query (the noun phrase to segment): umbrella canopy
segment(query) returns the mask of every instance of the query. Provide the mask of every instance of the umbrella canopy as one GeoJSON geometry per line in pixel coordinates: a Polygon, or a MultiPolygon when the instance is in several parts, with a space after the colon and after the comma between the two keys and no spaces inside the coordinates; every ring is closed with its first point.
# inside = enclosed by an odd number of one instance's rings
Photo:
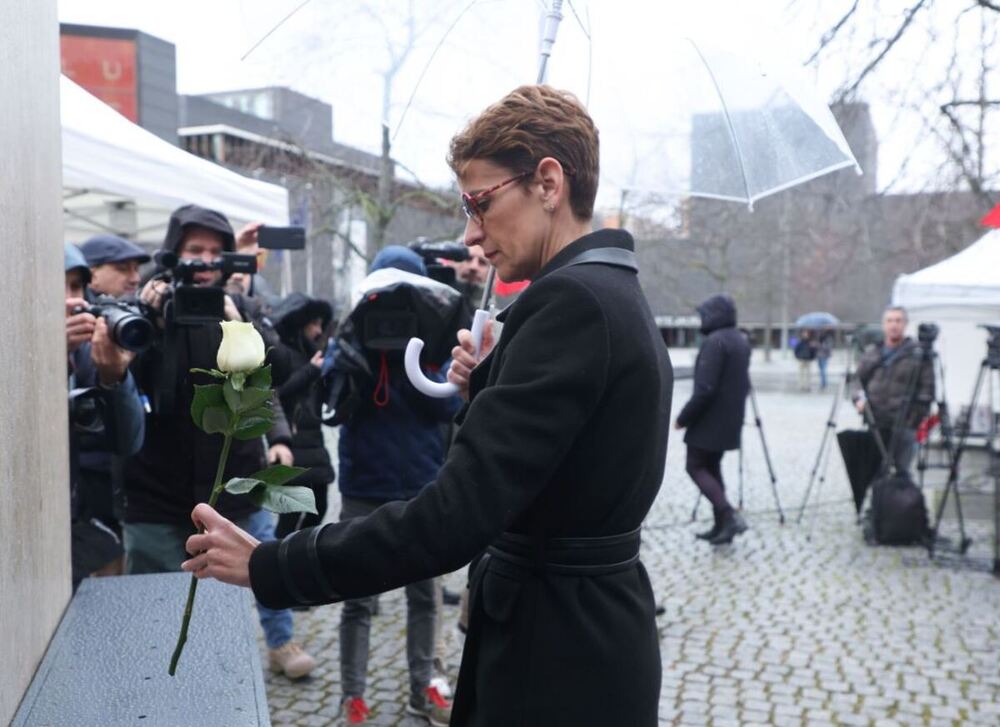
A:
{"type": "Polygon", "coordinates": [[[827,312],[813,312],[802,315],[795,321],[795,327],[800,328],[820,328],[839,324],[840,322],[836,316],[827,312]]]}
{"type": "Polygon", "coordinates": [[[880,471],[882,457],[874,437],[870,432],[863,430],[845,430],[837,433],[837,439],[851,487],[856,512],[860,515],[868,487],[880,471]]]}
{"type": "MultiPolygon", "coordinates": [[[[858,164],[822,96],[792,61],[777,64],[759,59],[753,51],[713,48],[711,44],[683,37],[669,37],[659,22],[642,23],[642,11],[626,12],[615,3],[593,3],[582,13],[569,14],[561,23],[548,65],[548,84],[574,92],[588,108],[601,132],[601,181],[597,207],[655,208],[669,206],[685,196],[698,196],[752,204],[762,198],[827,173],[858,164]],[[625,47],[604,41],[619,33],[631,40],[625,47]]],[[[535,82],[538,54],[539,8],[537,2],[513,0],[500,6],[493,2],[471,2],[441,31],[439,43],[418,51],[414,59],[421,72],[403,83],[411,91],[394,122],[394,151],[409,168],[420,168],[420,154],[443,147],[462,122],[519,84],[535,82]]]]}

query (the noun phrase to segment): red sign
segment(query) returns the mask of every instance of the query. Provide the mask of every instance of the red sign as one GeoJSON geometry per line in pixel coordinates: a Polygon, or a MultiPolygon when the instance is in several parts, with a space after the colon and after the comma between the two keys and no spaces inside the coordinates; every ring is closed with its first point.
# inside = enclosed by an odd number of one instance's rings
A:
{"type": "Polygon", "coordinates": [[[62,35],[60,39],[62,73],[132,121],[138,123],[136,59],[136,46],[134,40],[72,35],[62,35]]]}

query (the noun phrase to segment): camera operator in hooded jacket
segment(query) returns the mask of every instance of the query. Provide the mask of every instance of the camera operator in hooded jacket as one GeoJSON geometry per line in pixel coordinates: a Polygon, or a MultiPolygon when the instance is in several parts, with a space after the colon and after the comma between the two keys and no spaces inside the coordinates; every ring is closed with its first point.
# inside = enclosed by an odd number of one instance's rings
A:
{"type": "Polygon", "coordinates": [[[705,336],[695,362],[694,375],[694,389],[691,397],[675,420],[677,429],[688,428],[684,438],[687,445],[687,473],[713,506],[714,524],[711,529],[695,536],[716,545],[728,543],[748,527],[726,498],[721,469],[721,461],[725,451],[740,448],[747,396],[750,389],[749,373],[750,347],[745,335],[736,328],[737,320],[736,308],[731,296],[721,294],[710,297],[697,308],[701,321],[701,332],[705,336]]]}

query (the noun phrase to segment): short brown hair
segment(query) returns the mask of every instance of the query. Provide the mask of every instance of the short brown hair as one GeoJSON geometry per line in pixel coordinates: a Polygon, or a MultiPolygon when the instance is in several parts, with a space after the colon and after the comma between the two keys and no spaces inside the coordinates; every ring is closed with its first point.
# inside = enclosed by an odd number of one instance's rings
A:
{"type": "Polygon", "coordinates": [[[466,164],[477,159],[488,160],[508,168],[515,173],[531,173],[542,158],[553,157],[560,162],[567,174],[570,187],[570,206],[575,216],[582,220],[591,220],[597,190],[599,171],[599,144],[598,131],[586,110],[573,94],[544,85],[526,85],[518,88],[485,110],[451,141],[447,162],[459,177],[466,164]]]}

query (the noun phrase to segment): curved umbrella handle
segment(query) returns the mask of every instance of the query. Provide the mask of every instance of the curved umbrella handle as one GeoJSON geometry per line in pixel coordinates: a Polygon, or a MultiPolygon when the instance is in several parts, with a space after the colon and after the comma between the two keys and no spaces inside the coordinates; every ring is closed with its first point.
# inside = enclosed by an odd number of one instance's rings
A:
{"type": "MultiPolygon", "coordinates": [[[[435,382],[426,377],[420,366],[419,360],[424,344],[422,340],[414,337],[409,340],[404,354],[404,367],[408,378],[415,388],[422,393],[433,398],[443,398],[458,394],[458,386],[449,382],[435,382]]],[[[484,329],[486,324],[489,320],[489,310],[478,309],[475,313],[471,329],[471,333],[476,355],[478,357],[484,329]]]]}

